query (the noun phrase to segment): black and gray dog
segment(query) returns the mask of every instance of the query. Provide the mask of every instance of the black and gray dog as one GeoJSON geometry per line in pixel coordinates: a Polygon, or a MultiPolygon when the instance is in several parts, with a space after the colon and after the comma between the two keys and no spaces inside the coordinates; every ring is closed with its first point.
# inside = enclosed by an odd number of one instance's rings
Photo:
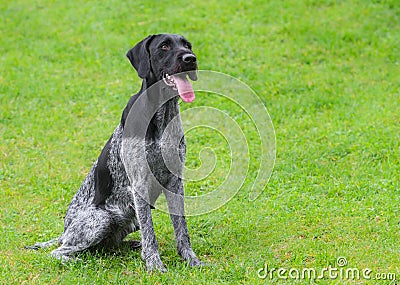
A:
{"type": "MultiPolygon", "coordinates": [[[[128,51],[127,56],[143,81],[141,89],[137,94],[131,97],[123,112],[121,120],[68,207],[64,222],[64,233],[56,240],[60,246],[50,253],[57,258],[67,260],[77,253],[90,248],[107,248],[117,246],[131,232],[141,229],[142,257],[145,261],[148,270],[167,271],[160,257],[152,220],[151,209],[162,191],[166,196],[177,243],[177,249],[180,256],[192,266],[203,265],[192,250],[184,213],[183,197],[184,193],[183,184],[181,175],[185,156],[185,140],[183,134],[182,123],[179,116],[179,97],[186,102],[194,101],[194,93],[187,76],[192,80],[196,80],[197,61],[190,44],[183,36],[172,34],[150,35],[128,51]],[[171,171],[163,159],[164,150],[178,153],[180,162],[175,165],[176,171],[171,171]],[[163,134],[168,126],[168,135],[163,134]],[[151,92],[152,86],[156,86],[151,92]]],[[[35,244],[29,248],[35,249],[50,245],[53,241],[35,244]]]]}

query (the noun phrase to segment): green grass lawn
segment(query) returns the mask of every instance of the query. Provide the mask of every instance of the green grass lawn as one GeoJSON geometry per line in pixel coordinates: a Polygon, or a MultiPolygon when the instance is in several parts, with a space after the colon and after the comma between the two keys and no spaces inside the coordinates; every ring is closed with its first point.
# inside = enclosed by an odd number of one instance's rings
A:
{"type": "MultiPolygon", "coordinates": [[[[397,0],[353,1],[314,0],[262,1],[235,2],[231,1],[141,3],[133,1],[2,1],[0,5],[0,159],[0,284],[218,284],[305,284],[310,280],[259,279],[256,271],[262,267],[291,269],[337,267],[337,258],[346,257],[349,267],[372,270],[371,278],[383,273],[396,273],[400,281],[399,216],[400,124],[400,4],[397,0]],[[169,270],[167,274],[147,273],[139,252],[125,248],[113,253],[83,253],[80,261],[64,265],[48,256],[49,251],[32,252],[22,249],[26,245],[56,237],[62,233],[64,216],[67,206],[116,125],[129,97],[140,89],[140,81],[125,56],[126,51],[147,35],[161,32],[180,33],[190,40],[198,57],[200,69],[218,71],[234,76],[249,85],[260,97],[268,109],[276,131],[276,164],[270,180],[258,199],[250,201],[247,195],[257,171],[257,150],[252,156],[248,176],[241,190],[228,204],[208,214],[187,218],[193,246],[199,257],[211,266],[192,270],[177,257],[172,227],[167,214],[155,211],[154,220],[162,258],[169,270]]],[[[200,183],[188,183],[186,192],[198,194],[219,183],[218,169],[227,167],[230,159],[223,146],[225,142],[219,133],[200,129],[190,133],[188,140],[188,162],[194,167],[199,163],[198,150],[214,146],[219,161],[216,175],[200,183]]],[[[227,112],[246,128],[246,123],[241,110],[219,100],[217,96],[200,96],[192,106],[206,104],[227,112]]],[[[387,280],[360,279],[349,284],[394,284],[387,280]]],[[[341,284],[347,280],[325,278],[317,284],[341,284]]],[[[128,238],[140,238],[138,232],[128,238]]]]}

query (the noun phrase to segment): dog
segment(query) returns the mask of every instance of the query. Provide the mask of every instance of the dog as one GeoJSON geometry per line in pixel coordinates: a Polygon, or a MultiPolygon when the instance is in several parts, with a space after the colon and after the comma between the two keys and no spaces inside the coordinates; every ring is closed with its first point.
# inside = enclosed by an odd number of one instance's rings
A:
{"type": "Polygon", "coordinates": [[[185,102],[192,102],[195,94],[187,77],[194,81],[197,80],[197,61],[190,42],[182,36],[174,34],[158,34],[148,36],[128,51],[127,56],[138,75],[143,80],[140,91],[130,99],[124,110],[119,124],[116,128],[69,205],[64,221],[64,231],[60,238],[48,242],[38,243],[28,248],[35,249],[45,247],[58,242],[59,247],[52,251],[51,255],[64,261],[74,257],[79,252],[94,248],[108,248],[118,246],[129,233],[141,230],[141,243],[133,241],[133,247],[142,247],[141,257],[145,260],[147,271],[157,270],[165,272],[166,268],[160,257],[152,220],[151,210],[160,194],[165,194],[176,239],[178,253],[191,267],[203,265],[192,249],[184,213],[182,171],[185,159],[186,145],[179,113],[179,97],[185,102]],[[170,163],[163,158],[171,153],[177,155],[179,159],[170,163]],[[169,169],[168,164],[172,165],[173,170],[169,169]]]}

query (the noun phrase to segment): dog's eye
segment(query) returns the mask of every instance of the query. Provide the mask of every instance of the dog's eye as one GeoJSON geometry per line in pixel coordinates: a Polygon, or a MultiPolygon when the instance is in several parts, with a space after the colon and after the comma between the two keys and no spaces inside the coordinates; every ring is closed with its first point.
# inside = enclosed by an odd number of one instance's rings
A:
{"type": "Polygon", "coordinates": [[[161,47],[162,50],[167,51],[170,49],[169,45],[165,44],[164,43],[161,47]]]}

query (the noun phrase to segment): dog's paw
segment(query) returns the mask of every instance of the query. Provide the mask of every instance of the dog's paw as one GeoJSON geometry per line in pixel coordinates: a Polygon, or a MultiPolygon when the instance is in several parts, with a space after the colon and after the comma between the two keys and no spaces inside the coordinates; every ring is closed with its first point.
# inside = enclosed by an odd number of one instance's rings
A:
{"type": "Polygon", "coordinates": [[[140,241],[136,240],[131,240],[127,242],[129,247],[131,248],[129,249],[136,250],[138,249],[142,246],[140,241]]]}
{"type": "Polygon", "coordinates": [[[189,247],[190,248],[182,249],[178,249],[178,252],[181,256],[184,261],[188,263],[190,267],[196,267],[205,266],[206,264],[198,259],[198,258],[191,248],[189,247]]]}
{"type": "Polygon", "coordinates": [[[62,264],[66,264],[70,263],[74,261],[80,261],[80,259],[66,255],[59,254],[55,253],[51,253],[52,256],[59,260],[62,264]]]}
{"type": "Polygon", "coordinates": [[[159,256],[153,256],[147,260],[146,261],[146,267],[147,271],[152,272],[152,271],[167,272],[167,270],[165,266],[161,260],[159,256]]]}
{"type": "Polygon", "coordinates": [[[189,263],[190,267],[197,267],[206,266],[206,263],[205,263],[201,261],[197,258],[193,258],[189,260],[189,263]]]}
{"type": "Polygon", "coordinates": [[[74,262],[78,262],[82,261],[81,259],[72,254],[66,254],[64,250],[61,248],[54,250],[49,254],[53,257],[61,261],[62,264],[66,264],[74,262]]]}

